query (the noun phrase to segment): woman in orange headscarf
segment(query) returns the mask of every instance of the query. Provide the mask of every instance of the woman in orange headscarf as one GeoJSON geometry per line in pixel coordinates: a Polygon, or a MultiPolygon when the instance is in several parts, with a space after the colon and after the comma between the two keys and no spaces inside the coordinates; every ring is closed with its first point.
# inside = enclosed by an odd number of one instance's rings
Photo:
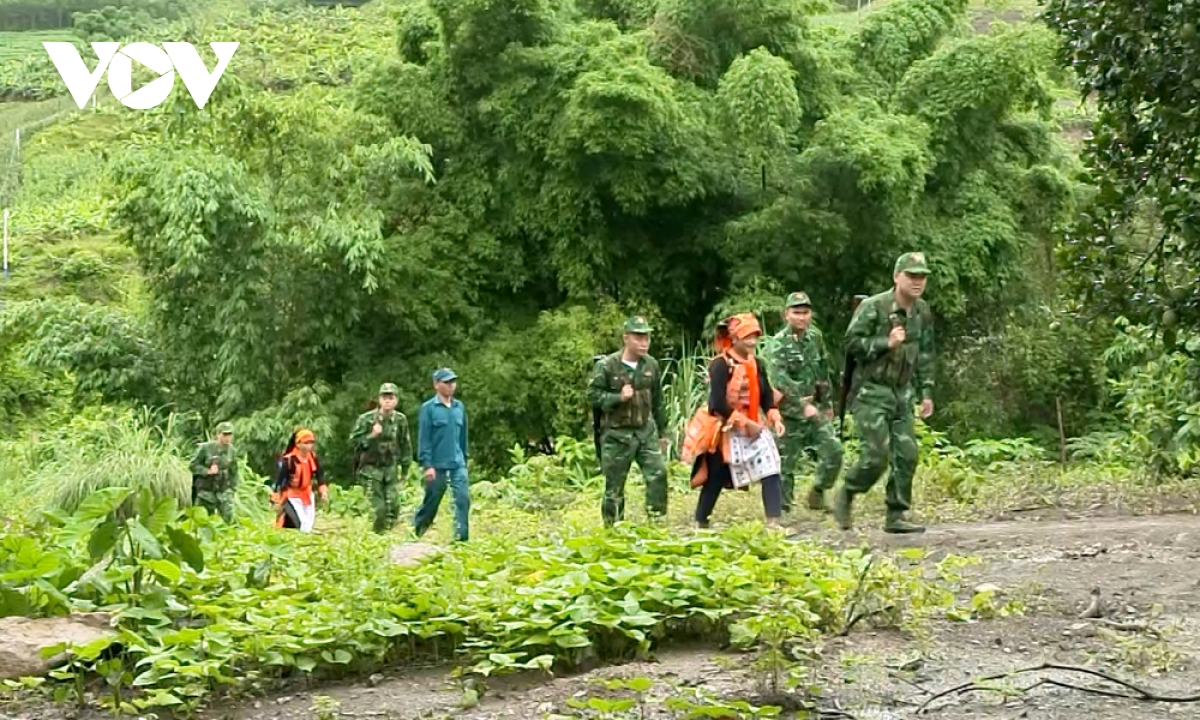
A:
{"type": "Polygon", "coordinates": [[[293,434],[286,452],[277,462],[278,472],[273,488],[272,501],[280,506],[275,527],[297,529],[303,532],[312,532],[315,517],[313,486],[315,480],[322,500],[328,500],[328,490],[320,464],[314,451],[315,435],[310,429],[300,429],[293,434]]]}
{"type": "MultiPolygon", "coordinates": [[[[734,487],[731,461],[734,437],[749,441],[757,440],[768,423],[778,437],[785,430],[776,403],[776,393],[770,384],[765,368],[757,362],[754,349],[762,329],[752,313],[743,313],[734,316],[718,325],[716,339],[718,354],[708,367],[709,395],[706,406],[701,406],[689,423],[683,450],[684,462],[693,461],[692,487],[702,487],[694,519],[700,527],[708,527],[710,516],[723,489],[734,487]]],[[[776,472],[760,479],[765,514],[768,524],[778,526],[782,502],[781,476],[776,472]]]]}

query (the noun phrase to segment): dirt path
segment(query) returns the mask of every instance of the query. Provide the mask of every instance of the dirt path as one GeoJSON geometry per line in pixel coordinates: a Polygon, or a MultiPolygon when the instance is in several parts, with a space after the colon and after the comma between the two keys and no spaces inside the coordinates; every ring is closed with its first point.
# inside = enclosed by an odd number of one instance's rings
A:
{"type": "MultiPolygon", "coordinates": [[[[1000,588],[999,602],[1017,598],[1028,606],[1024,615],[972,622],[936,621],[925,638],[864,628],[830,642],[814,680],[827,694],[826,703],[862,720],[927,717],[957,720],[983,717],[1053,720],[1127,720],[1131,718],[1200,718],[1200,704],[1146,704],[1044,686],[1006,702],[996,693],[964,695],[935,704],[928,715],[916,715],[915,708],[931,694],[980,676],[1048,662],[1095,667],[1168,696],[1200,692],[1200,666],[1194,661],[1200,642],[1200,518],[1190,515],[1001,522],[937,526],[922,536],[890,536],[868,531],[869,543],[881,549],[916,545],[929,548],[934,559],[949,552],[975,555],[984,561],[963,571],[969,584],[990,583],[1000,588]],[[1079,619],[1098,588],[1104,618],[1079,619]],[[1141,624],[1157,628],[1162,637],[1134,629],[1141,624]]],[[[537,678],[494,680],[476,703],[441,670],[400,672],[359,684],[325,688],[211,711],[207,718],[296,720],[321,717],[312,709],[314,693],[335,699],[339,717],[404,719],[453,717],[464,720],[533,719],[553,714],[574,715],[567,700],[605,694],[597,684],[607,678],[643,676],[656,680],[647,717],[666,718],[661,699],[697,687],[719,694],[752,696],[756,683],[744,670],[746,658],[719,654],[711,648],[672,648],[661,653],[655,662],[628,664],[546,682],[537,678]]],[[[820,534],[837,543],[850,539],[824,528],[820,534]]],[[[1056,675],[1060,680],[1087,685],[1088,677],[1056,675]]],[[[1019,678],[1019,685],[1030,685],[1038,676],[1019,678]]]]}

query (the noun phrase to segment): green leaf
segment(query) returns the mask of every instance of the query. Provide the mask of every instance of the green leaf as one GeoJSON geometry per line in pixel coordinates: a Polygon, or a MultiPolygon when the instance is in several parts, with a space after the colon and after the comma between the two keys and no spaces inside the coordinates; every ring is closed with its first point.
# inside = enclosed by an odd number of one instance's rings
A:
{"type": "Polygon", "coordinates": [[[119,523],[114,519],[109,519],[95,528],[88,541],[88,550],[90,559],[94,562],[98,560],[111,550],[116,544],[119,534],[119,523]]]}
{"type": "Polygon", "coordinates": [[[173,548],[177,551],[184,561],[197,573],[203,572],[205,564],[203,551],[200,545],[194,537],[181,529],[171,526],[166,526],[166,532],[173,548]]]}
{"type": "Polygon", "coordinates": [[[130,536],[135,546],[139,548],[147,555],[153,558],[161,558],[163,554],[163,550],[157,539],[135,518],[131,518],[127,524],[130,536]]]}
{"type": "Polygon", "coordinates": [[[317,660],[311,657],[303,656],[296,659],[296,667],[303,672],[310,673],[317,667],[317,660]]]}
{"type": "Polygon", "coordinates": [[[143,560],[141,564],[151,570],[168,584],[171,585],[178,583],[182,573],[181,568],[173,562],[163,559],[157,559],[155,560],[143,560]]]}
{"type": "Polygon", "coordinates": [[[79,506],[75,513],[75,517],[81,520],[92,521],[99,520],[108,516],[133,494],[133,488],[115,486],[101,489],[88,495],[79,506]]]}
{"type": "Polygon", "coordinates": [[[555,644],[563,648],[571,648],[586,647],[592,644],[586,635],[578,633],[572,634],[559,636],[555,638],[555,644]]]}

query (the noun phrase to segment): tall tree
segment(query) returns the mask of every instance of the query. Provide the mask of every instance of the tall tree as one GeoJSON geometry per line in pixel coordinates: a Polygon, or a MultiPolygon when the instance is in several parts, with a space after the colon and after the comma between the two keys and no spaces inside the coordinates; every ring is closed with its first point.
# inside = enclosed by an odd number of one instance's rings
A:
{"type": "Polygon", "coordinates": [[[1169,327],[1180,314],[1193,324],[1200,322],[1200,284],[1196,283],[1200,260],[1200,34],[1200,3],[1193,0],[1051,0],[1046,7],[1047,22],[1061,35],[1061,58],[1076,71],[1084,97],[1096,100],[1100,111],[1085,154],[1097,192],[1069,239],[1069,256],[1076,265],[1083,300],[1094,305],[1092,313],[1106,310],[1143,318],[1157,314],[1169,327]]]}

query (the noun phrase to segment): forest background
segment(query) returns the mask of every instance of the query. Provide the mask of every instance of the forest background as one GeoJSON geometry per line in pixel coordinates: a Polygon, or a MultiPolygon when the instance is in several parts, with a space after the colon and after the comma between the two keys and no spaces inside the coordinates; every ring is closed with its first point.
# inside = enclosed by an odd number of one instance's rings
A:
{"type": "MultiPolygon", "coordinates": [[[[374,0],[353,8],[292,0],[0,0],[0,207],[9,210],[10,267],[0,286],[0,616],[50,617],[103,607],[119,614],[120,657],[103,656],[109,637],[50,677],[58,699],[100,689],[114,710],[199,704],[214,691],[305,674],[362,671],[463,653],[477,672],[628,657],[677,634],[727,637],[731,617],[749,618],[733,634],[744,642],[841,630],[862,597],[895,623],[946,601],[892,559],[761,537],[740,524],[712,540],[635,527],[604,534],[598,527],[600,487],[584,386],[595,354],[617,350],[624,316],[646,314],[667,373],[668,414],[675,440],[705,392],[701,372],[716,319],[752,309],[774,333],[786,292],[809,292],[838,374],[852,296],[887,289],[895,256],[913,249],[928,254],[938,353],[934,417],[918,426],[922,448],[915,509],[928,522],[1048,506],[1154,508],[1164,496],[1193,497],[1200,439],[1199,138],[1200,62],[1196,2],[890,0],[846,5],[809,0],[374,0]],[[370,535],[363,489],[353,487],[347,432],[383,381],[396,382],[411,424],[439,365],[455,368],[471,422],[474,543],[418,570],[386,567],[395,538],[370,535]],[[101,87],[94,104],[77,109],[40,44],[71,40],[90,59],[90,40],[191,41],[212,68],[211,40],[242,43],[205,109],[197,109],[181,83],[159,109],[131,112],[101,87]],[[296,425],[312,427],[336,491],[315,537],[272,532],[263,480],[296,425]],[[187,506],[194,446],[228,418],[246,465],[232,529],[187,506]]],[[[672,529],[686,527],[691,504],[685,468],[672,464],[672,529]]],[[[722,519],[756,519],[760,510],[736,497],[722,503],[722,519]]],[[[1000,612],[977,594],[955,620],[1000,612]]],[[[403,489],[406,511],[421,492],[415,472],[403,489]]],[[[865,499],[864,517],[878,510],[879,492],[865,499]]]]}
{"type": "Polygon", "coordinates": [[[188,444],[228,417],[254,469],[264,473],[294,426],[312,426],[335,477],[349,475],[348,427],[385,379],[402,387],[400,408],[411,416],[430,389],[430,370],[445,363],[459,372],[481,473],[505,472],[516,448],[590,433],[584,383],[593,355],[618,348],[620,318],[636,312],[652,318],[655,354],[667,360],[674,429],[698,400],[695,368],[718,315],[754,309],[773,333],[786,292],[808,291],[837,367],[852,296],[886,289],[894,257],[912,248],[926,251],[935,272],[927,295],[937,317],[938,370],[934,427],[953,443],[1018,438],[1056,458],[1147,461],[1155,472],[1189,472],[1198,420],[1193,360],[1194,268],[1181,250],[1180,213],[1144,189],[1121,193],[1080,161],[1095,121],[1109,122],[1065,66],[1060,40],[1029,3],[911,0],[875,3],[866,13],[810,0],[673,2],[669,0],[369,3],[359,8],[316,7],[300,2],[183,4],[5,1],[0,79],[1,204],[11,209],[11,265],[0,317],[0,434],[16,443],[145,408],[188,444]],[[85,112],[74,109],[40,41],[191,40],[211,65],[208,40],[238,40],[242,46],[203,112],[177,82],[173,101],[152,112],[130,112],[103,94],[85,112]],[[1111,234],[1079,230],[1085,222],[1111,222],[1111,234]],[[1115,195],[1134,209],[1113,222],[1115,195]]]}

